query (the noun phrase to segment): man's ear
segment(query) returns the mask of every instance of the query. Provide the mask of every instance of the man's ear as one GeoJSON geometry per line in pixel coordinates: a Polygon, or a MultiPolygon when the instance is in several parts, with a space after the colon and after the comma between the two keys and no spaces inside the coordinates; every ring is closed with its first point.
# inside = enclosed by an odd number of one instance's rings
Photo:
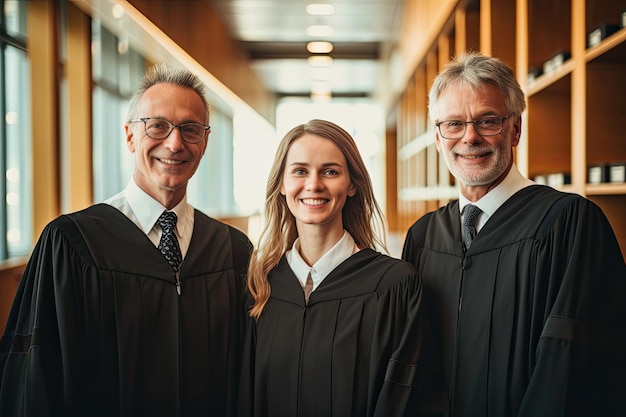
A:
{"type": "Polygon", "coordinates": [[[438,152],[441,152],[440,143],[440,139],[438,131],[438,128],[436,128],[435,131],[435,142],[436,148],[438,152]]]}
{"type": "Polygon", "coordinates": [[[512,139],[512,146],[515,147],[518,145],[521,137],[522,127],[522,121],[521,116],[517,118],[517,119],[513,124],[514,131],[514,135],[512,139]]]}
{"type": "Polygon", "coordinates": [[[135,147],[134,140],[134,134],[131,128],[129,123],[126,123],[124,127],[125,128],[126,138],[126,143],[128,148],[131,153],[134,153],[136,149],[135,147]]]}

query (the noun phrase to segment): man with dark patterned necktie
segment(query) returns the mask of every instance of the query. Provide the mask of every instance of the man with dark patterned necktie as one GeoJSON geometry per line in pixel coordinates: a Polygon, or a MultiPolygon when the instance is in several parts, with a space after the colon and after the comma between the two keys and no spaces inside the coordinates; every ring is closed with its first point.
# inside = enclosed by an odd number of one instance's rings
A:
{"type": "Polygon", "coordinates": [[[242,289],[251,251],[250,240],[240,231],[205,215],[187,203],[186,188],[206,150],[209,133],[209,111],[204,84],[190,71],[157,65],[144,77],[131,100],[126,127],[126,146],[135,156],[135,171],[125,190],[102,203],[56,219],[45,228],[26,269],[0,347],[0,416],[233,416],[236,412],[236,397],[246,313],[242,289]]]}
{"type": "MultiPolygon", "coordinates": [[[[514,163],[514,149],[521,139],[522,119],[526,105],[523,92],[510,68],[498,59],[468,51],[448,63],[434,81],[429,94],[429,115],[435,126],[435,145],[458,183],[459,198],[419,219],[407,232],[402,258],[412,263],[421,274],[424,286],[423,298],[441,354],[441,374],[445,380],[451,417],[497,416],[536,417],[568,416],[575,417],[624,415],[626,408],[626,331],[626,267],[614,233],[602,210],[594,203],[576,194],[566,193],[538,184],[523,176],[514,163]]],[[[541,116],[543,123],[553,123],[549,115],[541,116]]],[[[549,142],[551,137],[538,137],[531,140],[549,142]]],[[[550,108],[546,107],[532,113],[537,115],[550,108]]]]}

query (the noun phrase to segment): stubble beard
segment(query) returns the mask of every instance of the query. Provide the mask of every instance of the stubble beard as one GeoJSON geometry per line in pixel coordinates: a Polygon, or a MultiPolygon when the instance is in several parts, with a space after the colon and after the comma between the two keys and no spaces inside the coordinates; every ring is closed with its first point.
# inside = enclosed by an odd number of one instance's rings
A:
{"type": "Polygon", "coordinates": [[[492,151],[491,156],[487,162],[476,167],[479,169],[469,169],[458,163],[458,160],[462,157],[455,156],[449,151],[446,155],[446,161],[451,172],[454,177],[463,184],[467,186],[481,186],[490,184],[496,181],[506,172],[510,165],[512,156],[507,157],[511,151],[509,141],[503,140],[498,143],[495,147],[489,147],[492,151]]]}

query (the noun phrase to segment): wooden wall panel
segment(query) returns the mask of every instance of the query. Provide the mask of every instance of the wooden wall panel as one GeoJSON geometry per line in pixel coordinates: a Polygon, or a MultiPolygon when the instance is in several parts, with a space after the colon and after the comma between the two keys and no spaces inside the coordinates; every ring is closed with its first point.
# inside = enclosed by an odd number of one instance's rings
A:
{"type": "Polygon", "coordinates": [[[33,239],[36,240],[46,224],[58,215],[60,211],[58,138],[59,134],[58,87],[58,34],[55,22],[55,13],[59,8],[55,1],[29,1],[28,6],[28,37],[27,46],[29,53],[31,70],[31,108],[35,110],[31,128],[33,144],[32,148],[33,204],[33,239]]]}
{"type": "Polygon", "coordinates": [[[8,261],[2,262],[0,269],[0,335],[4,334],[5,327],[13,300],[21,279],[21,277],[25,267],[26,259],[15,259],[8,261]]]}
{"type": "Polygon", "coordinates": [[[91,18],[82,12],[71,2],[68,6],[67,31],[67,61],[65,65],[68,88],[68,144],[68,157],[69,161],[68,174],[69,188],[65,191],[69,194],[68,211],[75,211],[85,208],[93,203],[92,174],[92,127],[91,46],[91,18]]]}
{"type": "Polygon", "coordinates": [[[164,1],[142,0],[128,0],[132,5],[149,19],[212,74],[237,95],[271,123],[275,122],[276,98],[266,90],[257,75],[251,68],[247,57],[241,48],[229,37],[226,27],[209,1],[186,0],[164,1]]]}
{"type": "Polygon", "coordinates": [[[386,129],[385,142],[386,174],[386,205],[385,209],[387,220],[388,231],[393,232],[398,231],[398,222],[397,218],[398,206],[398,183],[397,132],[396,127],[389,127],[386,129]]]}

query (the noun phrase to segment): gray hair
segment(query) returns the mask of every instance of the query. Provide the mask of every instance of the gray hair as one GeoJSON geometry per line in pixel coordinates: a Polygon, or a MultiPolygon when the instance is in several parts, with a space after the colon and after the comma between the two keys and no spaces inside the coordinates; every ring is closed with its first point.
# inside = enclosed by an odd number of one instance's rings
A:
{"type": "Polygon", "coordinates": [[[166,83],[194,90],[200,97],[204,105],[206,118],[205,123],[209,124],[210,111],[207,96],[207,88],[200,78],[188,70],[180,68],[173,68],[163,63],[150,67],[135,89],[129,103],[128,120],[138,117],[137,112],[138,111],[143,93],[151,87],[160,83],[166,83]]]}
{"type": "Polygon", "coordinates": [[[435,79],[429,93],[429,101],[428,108],[431,121],[435,123],[439,121],[438,99],[445,89],[451,85],[458,84],[470,87],[475,90],[484,88],[488,83],[499,88],[504,96],[507,112],[517,116],[521,115],[526,106],[524,94],[514,75],[513,70],[498,58],[488,57],[477,52],[468,51],[457,56],[444,66],[435,79]]]}

